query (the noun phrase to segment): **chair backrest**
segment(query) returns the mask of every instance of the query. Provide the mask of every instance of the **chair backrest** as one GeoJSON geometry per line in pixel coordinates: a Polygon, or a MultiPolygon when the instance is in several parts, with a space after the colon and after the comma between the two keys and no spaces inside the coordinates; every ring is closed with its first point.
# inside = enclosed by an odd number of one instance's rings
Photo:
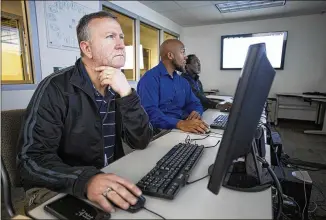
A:
{"type": "Polygon", "coordinates": [[[1,157],[3,161],[5,167],[8,173],[9,179],[11,186],[15,186],[17,187],[21,186],[17,170],[16,160],[17,152],[21,149],[17,149],[17,143],[23,120],[24,112],[25,114],[25,109],[19,109],[15,110],[1,111],[1,157]]]}

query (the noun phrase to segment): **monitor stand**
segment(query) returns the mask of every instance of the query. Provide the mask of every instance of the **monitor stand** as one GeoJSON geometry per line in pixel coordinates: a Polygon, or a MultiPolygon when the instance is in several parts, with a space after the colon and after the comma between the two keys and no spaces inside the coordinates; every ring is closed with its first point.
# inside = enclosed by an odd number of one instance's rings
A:
{"type": "MultiPolygon", "coordinates": [[[[225,175],[224,180],[222,185],[227,188],[237,191],[250,192],[257,192],[262,191],[270,187],[271,183],[271,179],[267,173],[267,171],[263,170],[261,163],[259,163],[256,156],[258,153],[257,148],[255,144],[253,144],[249,153],[245,156],[245,161],[241,161],[233,162],[230,167],[228,171],[225,175]]],[[[212,164],[208,170],[208,175],[212,175],[214,164],[212,164]]]]}

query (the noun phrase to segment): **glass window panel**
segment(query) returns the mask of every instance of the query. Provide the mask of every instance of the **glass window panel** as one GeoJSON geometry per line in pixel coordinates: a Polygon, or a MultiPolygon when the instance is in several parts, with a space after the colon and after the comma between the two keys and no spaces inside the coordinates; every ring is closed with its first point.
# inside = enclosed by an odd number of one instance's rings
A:
{"type": "Polygon", "coordinates": [[[178,39],[178,37],[166,32],[164,32],[164,41],[168,39],[178,39]]]}
{"type": "Polygon", "coordinates": [[[157,65],[159,61],[159,30],[153,27],[143,23],[140,23],[140,55],[140,74],[141,76],[147,71],[157,65]]]}
{"type": "Polygon", "coordinates": [[[125,51],[126,49],[126,60],[125,65],[122,69],[122,70],[126,76],[127,79],[130,80],[134,81],[136,80],[135,61],[135,21],[134,19],[120,13],[108,8],[104,7],[103,8],[104,10],[116,16],[118,21],[120,24],[125,37],[124,42],[126,46],[125,51]]]}

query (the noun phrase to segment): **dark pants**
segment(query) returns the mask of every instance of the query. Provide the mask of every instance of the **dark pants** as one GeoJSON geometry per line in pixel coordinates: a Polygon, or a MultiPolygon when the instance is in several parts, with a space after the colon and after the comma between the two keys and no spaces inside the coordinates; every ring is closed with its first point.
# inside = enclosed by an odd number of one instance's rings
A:
{"type": "Polygon", "coordinates": [[[52,198],[58,194],[57,192],[50,191],[49,189],[43,188],[33,188],[26,191],[26,195],[24,207],[25,209],[25,213],[27,213],[31,210],[35,208],[45,202],[52,198]]]}

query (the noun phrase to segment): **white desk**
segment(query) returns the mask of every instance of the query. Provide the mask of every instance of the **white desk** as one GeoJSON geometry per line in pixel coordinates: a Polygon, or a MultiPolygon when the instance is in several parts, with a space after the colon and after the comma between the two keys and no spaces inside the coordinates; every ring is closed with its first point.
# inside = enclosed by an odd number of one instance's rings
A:
{"type": "MultiPolygon", "coordinates": [[[[326,135],[326,111],[325,113],[326,105],[326,99],[313,99],[311,100],[319,103],[320,103],[319,111],[324,111],[324,117],[322,130],[308,130],[304,131],[304,133],[309,134],[313,134],[326,135]]],[[[322,112],[319,112],[320,115],[322,115],[322,112]]]]}
{"type": "Polygon", "coordinates": [[[326,99],[326,96],[306,95],[299,93],[277,93],[276,112],[276,118],[275,123],[277,126],[278,118],[292,119],[297,120],[301,120],[314,121],[318,124],[320,123],[318,111],[319,108],[316,102],[312,101],[314,99],[326,99]]]}
{"type": "MultiPolygon", "coordinates": [[[[149,209],[159,214],[168,219],[172,218],[193,219],[213,219],[221,218],[226,219],[272,219],[272,208],[271,189],[257,193],[248,193],[233,191],[222,187],[218,195],[211,193],[207,188],[208,178],[198,182],[182,188],[174,200],[168,200],[145,196],[147,200],[145,206],[149,209]]],[[[111,172],[128,179],[134,182],[138,182],[143,176],[155,166],[156,162],[176,144],[184,141],[188,134],[174,130],[171,132],[155,140],[144,150],[132,152],[114,163],[103,169],[106,172],[111,172]]],[[[215,148],[205,149],[202,157],[193,171],[189,181],[197,179],[206,175],[209,166],[214,162],[219,145],[215,148]]],[[[158,217],[144,210],[139,211],[138,213],[132,214],[122,210],[118,210],[112,214],[112,219],[153,219],[158,217]]],[[[60,194],[52,199],[29,212],[29,215],[38,219],[49,219],[54,217],[44,211],[44,205],[64,195],[60,194]]],[[[196,141],[199,144],[203,144],[207,146],[214,145],[222,136],[213,134],[211,135],[219,138],[212,137],[196,141]]],[[[206,122],[211,123],[216,116],[220,113],[216,110],[208,110],[204,113],[203,118],[206,122]]],[[[199,137],[198,135],[190,134],[191,138],[199,137]]],[[[215,132],[224,132],[221,130],[211,130],[215,132]]],[[[266,159],[270,157],[268,149],[266,159]]]]}
{"type": "Polygon", "coordinates": [[[227,102],[233,102],[233,97],[231,96],[214,95],[207,95],[206,97],[213,100],[216,99],[221,99],[226,101],[227,102]]]}

